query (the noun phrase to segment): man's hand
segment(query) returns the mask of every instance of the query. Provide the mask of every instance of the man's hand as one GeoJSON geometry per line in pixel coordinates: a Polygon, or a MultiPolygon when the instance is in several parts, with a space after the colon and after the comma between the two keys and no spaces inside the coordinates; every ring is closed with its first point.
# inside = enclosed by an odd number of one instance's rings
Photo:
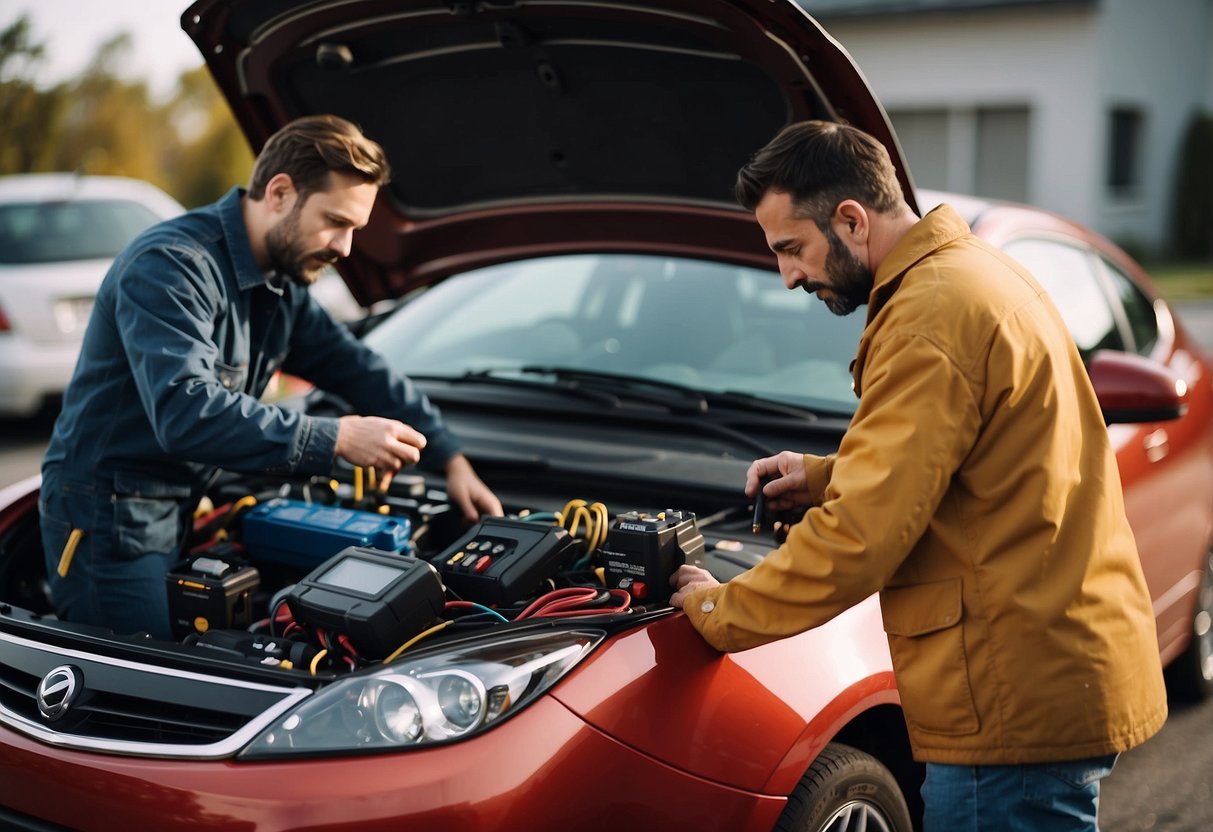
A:
{"type": "Polygon", "coordinates": [[[706,570],[689,564],[682,564],[670,579],[670,584],[676,590],[670,599],[670,604],[674,607],[681,609],[687,595],[699,589],[720,585],[718,581],[706,570]]]}
{"type": "Polygon", "coordinates": [[[747,496],[754,497],[761,485],[768,511],[776,512],[811,505],[805,472],[803,454],[791,451],[784,451],[774,456],[755,460],[747,471],[744,491],[747,496]]]}
{"type": "Polygon", "coordinates": [[[407,464],[414,464],[419,461],[421,450],[426,446],[426,439],[423,435],[404,423],[394,419],[349,415],[340,418],[335,453],[355,466],[373,467],[382,474],[382,488],[387,488],[392,476],[407,464]]]}
{"type": "Polygon", "coordinates": [[[462,512],[464,519],[469,522],[476,522],[482,515],[502,516],[504,512],[501,504],[497,497],[477,475],[467,458],[461,454],[456,454],[446,463],[447,491],[451,500],[462,512]]]}

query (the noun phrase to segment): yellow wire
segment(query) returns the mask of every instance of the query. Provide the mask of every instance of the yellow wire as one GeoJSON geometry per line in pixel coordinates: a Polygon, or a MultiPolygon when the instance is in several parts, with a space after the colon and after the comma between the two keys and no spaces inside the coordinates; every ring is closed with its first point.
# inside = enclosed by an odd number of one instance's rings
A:
{"type": "Polygon", "coordinates": [[[573,513],[573,520],[571,525],[568,529],[570,537],[576,538],[578,529],[583,519],[586,525],[586,537],[589,536],[590,527],[592,520],[589,512],[584,506],[578,506],[573,513]]]}
{"type": "Polygon", "coordinates": [[[598,531],[594,549],[604,545],[608,535],[610,522],[607,507],[601,502],[595,502],[590,506],[598,520],[598,531]]]}
{"type": "Polygon", "coordinates": [[[424,638],[445,628],[452,622],[444,621],[428,629],[408,640],[382,661],[384,664],[388,664],[416,643],[424,638]]]}
{"type": "Polygon", "coordinates": [[[571,537],[575,537],[583,521],[585,525],[584,541],[587,553],[591,553],[605,544],[609,531],[610,522],[608,509],[601,501],[590,504],[581,499],[570,499],[557,515],[557,524],[566,529],[571,537]]]}
{"type": "Polygon", "coordinates": [[[251,495],[246,495],[235,502],[229,512],[233,514],[243,508],[257,504],[257,498],[251,495]]]}
{"type": "Polygon", "coordinates": [[[563,526],[570,518],[570,513],[571,509],[586,505],[584,500],[574,498],[568,501],[558,515],[559,524],[563,526]]]}
{"type": "Polygon", "coordinates": [[[312,676],[316,676],[318,667],[321,660],[327,655],[328,651],[327,649],[321,649],[313,659],[310,665],[310,672],[312,676]]]}

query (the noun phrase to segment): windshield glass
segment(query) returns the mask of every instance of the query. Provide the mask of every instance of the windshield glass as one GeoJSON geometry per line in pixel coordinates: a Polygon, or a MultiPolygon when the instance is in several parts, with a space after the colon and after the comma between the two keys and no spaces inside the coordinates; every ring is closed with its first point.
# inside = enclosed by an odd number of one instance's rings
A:
{"type": "Polygon", "coordinates": [[[853,414],[856,404],[849,368],[864,323],[862,313],[839,318],[808,293],[787,290],[776,272],[679,257],[587,254],[539,258],[498,265],[454,276],[414,298],[368,334],[367,343],[383,354],[394,367],[413,376],[457,376],[488,371],[500,376],[528,366],[543,365],[612,373],[684,385],[706,391],[746,393],[818,410],[853,414]]]}
{"type": "Polygon", "coordinates": [[[139,233],[160,219],[144,205],[126,200],[81,200],[77,201],[0,204],[0,262],[10,264],[28,264],[114,258],[139,233]]]}

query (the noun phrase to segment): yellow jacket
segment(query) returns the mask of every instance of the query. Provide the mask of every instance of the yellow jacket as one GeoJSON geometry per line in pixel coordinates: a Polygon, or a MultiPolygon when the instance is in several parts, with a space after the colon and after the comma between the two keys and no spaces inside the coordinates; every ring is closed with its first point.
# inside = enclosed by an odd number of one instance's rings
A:
{"type": "Polygon", "coordinates": [[[880,265],[852,372],[860,404],[836,456],[805,457],[812,507],[791,530],[786,543],[751,570],[722,586],[693,592],[684,603],[687,616],[710,644],[723,651],[743,650],[815,627],[877,591],[915,757],[921,761],[960,764],[1010,764],[1074,759],[1126,750],[1156,733],[1167,717],[1152,609],[1124,508],[1118,473],[1096,397],[1066,327],[1036,281],[1015,262],[974,236],[952,209],[943,205],[918,222],[880,265]]]}

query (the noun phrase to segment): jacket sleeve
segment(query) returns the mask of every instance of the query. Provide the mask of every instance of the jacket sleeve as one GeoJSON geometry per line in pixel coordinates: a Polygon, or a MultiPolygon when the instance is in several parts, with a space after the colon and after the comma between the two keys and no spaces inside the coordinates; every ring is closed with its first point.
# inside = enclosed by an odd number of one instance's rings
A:
{"type": "Polygon", "coordinates": [[[331,470],[337,432],[336,419],[316,418],[260,401],[241,390],[244,368],[226,367],[215,343],[215,320],[222,310],[221,275],[208,255],[189,245],[160,244],[132,254],[116,289],[115,319],[122,322],[121,340],[140,401],[160,447],[167,453],[191,461],[243,471],[273,470],[323,474],[331,470]]]}
{"type": "Polygon", "coordinates": [[[882,588],[919,540],[946,493],[953,476],[978,435],[980,417],[970,381],[952,360],[927,339],[916,335],[895,336],[869,350],[864,371],[865,389],[854,418],[830,470],[823,461],[806,470],[812,491],[814,475],[829,474],[822,505],[810,509],[790,531],[787,541],[756,566],[726,584],[693,592],[684,601],[685,614],[711,645],[722,651],[744,650],[818,626],[882,588]]]}
{"type": "Polygon", "coordinates": [[[356,413],[399,419],[426,436],[427,444],[420,463],[425,467],[437,471],[459,450],[459,442],[446,426],[439,410],[406,376],[393,370],[383,357],[363,344],[345,327],[335,322],[311,295],[305,292],[295,300],[299,305],[289,353],[283,367],[285,371],[305,379],[326,391],[341,397],[356,413]]]}

